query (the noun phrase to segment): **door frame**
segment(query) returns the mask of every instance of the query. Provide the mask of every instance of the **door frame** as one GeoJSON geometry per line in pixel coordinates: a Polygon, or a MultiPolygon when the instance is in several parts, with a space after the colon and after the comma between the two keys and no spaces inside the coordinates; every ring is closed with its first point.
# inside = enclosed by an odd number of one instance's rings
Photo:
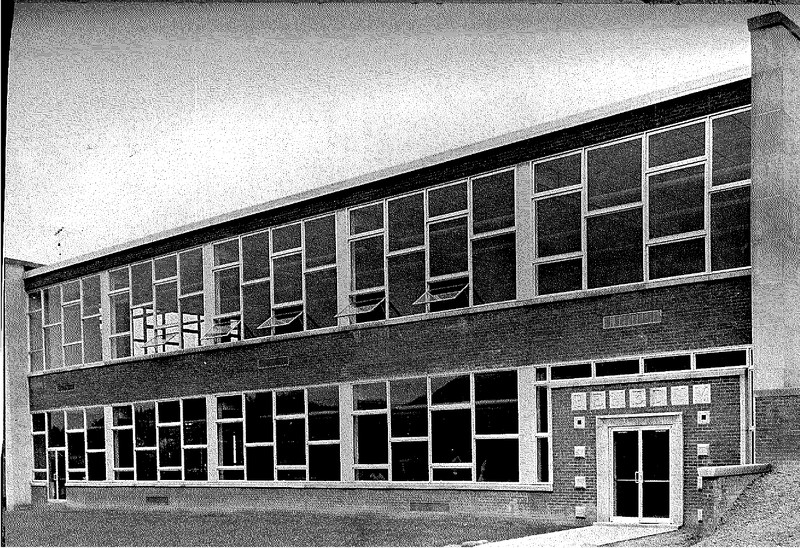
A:
{"type": "Polygon", "coordinates": [[[679,526],[683,523],[683,418],[681,413],[662,413],[658,414],[641,414],[596,416],[597,500],[597,522],[612,522],[614,504],[613,451],[612,431],[616,429],[667,429],[669,433],[670,473],[670,519],[642,518],[613,519],[614,522],[640,523],[667,523],[679,526]]]}
{"type": "Polygon", "coordinates": [[[48,449],[47,472],[47,502],[62,502],[66,501],[66,494],[67,466],[66,447],[60,448],[48,449]],[[51,463],[51,454],[59,474],[58,479],[54,479],[53,474],[57,471],[52,470],[51,463]],[[59,466],[59,453],[61,453],[64,465],[63,468],[59,466]],[[61,485],[64,489],[64,497],[58,497],[61,485]],[[51,496],[51,489],[53,489],[55,496],[51,496]]]}

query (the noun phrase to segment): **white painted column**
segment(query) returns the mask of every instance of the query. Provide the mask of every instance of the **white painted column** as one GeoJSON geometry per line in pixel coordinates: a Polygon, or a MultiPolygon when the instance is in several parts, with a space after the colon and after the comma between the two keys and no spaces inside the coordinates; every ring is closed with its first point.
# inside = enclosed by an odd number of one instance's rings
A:
{"type": "Polygon", "coordinates": [[[105,461],[106,467],[106,481],[115,480],[113,468],[114,464],[114,436],[112,428],[113,424],[113,410],[112,406],[104,406],[104,431],[106,455],[105,461]]]}
{"type": "MultiPolygon", "coordinates": [[[[350,251],[348,243],[349,226],[347,213],[346,209],[336,210],[335,219],[336,247],[337,293],[337,312],[341,311],[350,304],[349,297],[351,285],[350,251]]],[[[351,317],[339,317],[337,325],[349,325],[351,322],[351,317]]]]}
{"type": "Polygon", "coordinates": [[[353,402],[353,388],[351,384],[344,383],[339,385],[340,439],[340,453],[341,459],[340,466],[342,482],[350,482],[354,481],[354,473],[353,469],[354,457],[353,422],[352,414],[353,402]]]}
{"type": "MultiPolygon", "coordinates": [[[[212,317],[215,313],[215,299],[213,269],[213,244],[205,244],[203,247],[203,287],[204,315],[203,326],[201,336],[208,332],[213,326],[213,321],[212,317]]],[[[212,344],[213,340],[206,344],[212,344]]],[[[201,342],[201,345],[206,343],[201,342]]]]}
{"type": "Polygon", "coordinates": [[[103,362],[112,359],[110,336],[111,334],[111,311],[109,291],[110,289],[110,277],[108,271],[104,271],[100,273],[100,289],[101,301],[100,305],[101,321],[101,349],[103,362]]]}
{"type": "Polygon", "coordinates": [[[532,179],[530,163],[526,162],[517,165],[515,170],[516,216],[516,269],[517,299],[528,299],[534,297],[533,270],[533,235],[532,212],[532,179]]]}
{"type": "Polygon", "coordinates": [[[531,484],[536,482],[536,473],[537,469],[536,462],[536,410],[535,367],[523,367],[518,370],[518,398],[519,420],[519,454],[520,484],[531,484]]]}
{"type": "Polygon", "coordinates": [[[218,446],[216,422],[217,418],[216,396],[206,395],[207,441],[207,457],[208,479],[213,482],[218,481],[218,446]]]}

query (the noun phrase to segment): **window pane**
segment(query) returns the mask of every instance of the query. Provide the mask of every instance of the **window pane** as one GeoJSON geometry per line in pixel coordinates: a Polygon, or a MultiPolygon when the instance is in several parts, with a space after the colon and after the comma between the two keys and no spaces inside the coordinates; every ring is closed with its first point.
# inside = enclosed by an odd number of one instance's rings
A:
{"type": "Polygon", "coordinates": [[[549,438],[537,438],[537,481],[542,482],[549,482],[549,476],[550,478],[549,469],[550,456],[549,445],[549,438]]]}
{"type": "Polygon", "coordinates": [[[747,111],[713,120],[712,122],[713,142],[712,165],[712,184],[717,185],[750,179],[751,175],[751,111],[747,111]]]}
{"type": "Polygon", "coordinates": [[[332,326],[336,325],[337,303],[337,274],[335,268],[306,273],[306,301],[308,328],[312,329],[332,326]]]}
{"type": "Polygon", "coordinates": [[[489,439],[487,440],[476,440],[476,456],[477,482],[519,482],[519,444],[517,439],[489,439]]]}
{"type": "Polygon", "coordinates": [[[470,468],[464,469],[433,469],[433,481],[471,481],[472,477],[472,472],[470,468]]]}
{"type": "Polygon", "coordinates": [[[179,255],[180,261],[180,290],[182,295],[192,293],[203,290],[203,256],[202,249],[197,249],[184,252],[179,255]]]}
{"type": "Polygon", "coordinates": [[[241,422],[235,423],[226,423],[218,424],[218,439],[220,464],[223,466],[238,466],[244,464],[243,449],[243,426],[241,422]]]}
{"type": "Polygon", "coordinates": [[[172,401],[158,402],[158,423],[171,423],[180,422],[180,402],[176,400],[172,401]]]}
{"type": "Polygon", "coordinates": [[[278,465],[302,465],[306,463],[306,457],[305,450],[306,446],[305,435],[305,419],[297,418],[299,419],[281,420],[277,420],[275,424],[276,430],[276,456],[278,465]]]}
{"type": "Polygon", "coordinates": [[[128,267],[124,267],[119,269],[110,271],[109,273],[110,279],[110,290],[114,290],[121,289],[129,287],[129,276],[128,267]]]}
{"type": "Polygon", "coordinates": [[[32,416],[32,432],[46,432],[46,421],[44,413],[34,413],[32,416]]]}
{"type": "Polygon", "coordinates": [[[397,199],[388,201],[389,249],[391,251],[424,245],[424,197],[423,192],[397,199]]]}
{"type": "Polygon", "coordinates": [[[429,212],[429,217],[433,217],[467,209],[467,189],[466,182],[460,183],[430,190],[428,194],[429,212]]]}
{"type": "Polygon", "coordinates": [[[140,481],[153,481],[157,479],[157,470],[156,451],[137,451],[135,456],[136,460],[136,479],[140,481]]]}
{"type": "Polygon", "coordinates": [[[681,355],[679,356],[670,356],[654,358],[646,358],[644,361],[644,372],[648,373],[669,371],[682,370],[686,370],[690,369],[690,355],[681,355]]]}
{"type": "Polygon", "coordinates": [[[308,388],[308,395],[309,425],[309,440],[339,440],[339,394],[337,386],[326,386],[328,387],[308,388]]]}
{"type": "Polygon", "coordinates": [[[130,332],[130,305],[128,293],[125,293],[111,296],[111,332],[114,333],[130,332]]]}
{"type": "Polygon", "coordinates": [[[126,406],[113,407],[113,426],[129,426],[133,425],[132,410],[130,405],[124,405],[126,406]]]}
{"type": "Polygon", "coordinates": [[[720,270],[751,265],[750,252],[750,187],[742,187],[731,190],[711,194],[711,270],[720,270]]]}
{"type": "Polygon", "coordinates": [[[90,408],[86,410],[87,430],[87,449],[105,449],[105,439],[104,408],[90,408]]]}
{"type": "Polygon", "coordinates": [[[473,201],[472,205],[473,213],[473,233],[477,234],[515,226],[514,169],[500,173],[473,179],[472,184],[473,201]]]}
{"type": "Polygon", "coordinates": [[[383,204],[380,203],[372,205],[350,210],[350,234],[353,235],[383,228],[383,204]]]}
{"type": "Polygon", "coordinates": [[[354,409],[359,410],[386,409],[387,405],[386,392],[386,386],[384,382],[377,382],[379,383],[363,384],[354,385],[353,389],[354,405],[354,409]]]}
{"type": "Polygon", "coordinates": [[[272,408],[272,392],[263,392],[261,393],[251,393],[245,395],[247,442],[269,442],[273,441],[272,408]]]}
{"type": "Polygon", "coordinates": [[[642,160],[641,141],[637,139],[588,151],[588,202],[591,210],[641,201],[641,164],[642,160]]]}
{"type": "Polygon", "coordinates": [[[475,434],[514,434],[518,433],[518,408],[516,399],[509,401],[477,402],[475,409],[475,434]]]}
{"type": "Polygon", "coordinates": [[[217,398],[217,419],[242,418],[242,398],[238,394],[233,396],[221,396],[217,398]]]}
{"type": "Polygon", "coordinates": [[[510,300],[516,298],[516,242],[515,233],[472,241],[473,281],[473,300],[474,304],[480,304],[510,300]]]}
{"type": "Polygon", "coordinates": [[[424,306],[412,305],[426,290],[425,275],[425,251],[419,251],[410,253],[388,257],[388,263],[389,305],[390,317],[396,317],[424,312],[424,306]]]}
{"type": "Polygon", "coordinates": [[[351,253],[352,269],[354,280],[354,289],[358,290],[376,287],[380,287],[384,285],[384,245],[382,236],[375,237],[351,242],[351,253]]]}
{"type": "Polygon", "coordinates": [[[704,196],[705,192],[704,173],[704,166],[700,165],[653,176],[649,178],[649,212],[650,238],[654,238],[704,229],[704,196]]]}
{"type": "Polygon", "coordinates": [[[702,238],[666,244],[651,246],[649,250],[650,272],[650,279],[657,279],[705,271],[705,242],[702,238]]]}
{"type": "Polygon", "coordinates": [[[574,154],[572,155],[555,159],[534,165],[534,190],[536,193],[581,184],[581,154],[574,154]]]}
{"type": "Polygon", "coordinates": [[[180,323],[180,318],[178,312],[178,306],[177,285],[175,281],[170,283],[160,284],[155,287],[155,303],[156,325],[175,325],[180,323]]]}
{"type": "Polygon", "coordinates": [[[544,295],[579,290],[582,288],[582,259],[575,259],[537,265],[536,269],[538,278],[538,295],[544,295]]]}
{"type": "Polygon", "coordinates": [[[214,265],[216,266],[240,261],[239,260],[239,239],[235,239],[229,241],[213,245],[214,265]]]}
{"type": "Polygon", "coordinates": [[[595,368],[596,376],[607,376],[633,374],[639,374],[639,360],[619,360],[621,361],[603,362],[596,363],[595,368]]]}
{"type": "Polygon", "coordinates": [[[747,365],[747,354],[746,350],[736,350],[732,351],[726,351],[703,354],[696,355],[696,368],[700,369],[721,367],[742,366],[747,365]]]}
{"type": "Polygon", "coordinates": [[[537,256],[543,257],[581,251],[581,194],[578,192],[546,199],[535,202],[536,214],[537,256]]]}
{"type": "Polygon", "coordinates": [[[44,324],[50,324],[61,322],[61,298],[60,287],[58,286],[43,290],[44,302],[44,324]]]}
{"type": "Polygon", "coordinates": [[[64,347],[64,364],[67,366],[77,365],[82,363],[82,346],[80,343],[64,347]]]}
{"type": "Polygon", "coordinates": [[[275,304],[302,300],[302,263],[301,256],[299,253],[275,259],[273,268],[274,286],[274,294],[275,304]]]}
{"type": "Polygon", "coordinates": [[[189,297],[184,297],[180,299],[182,329],[181,330],[183,347],[188,348],[200,346],[200,338],[204,316],[204,308],[203,295],[196,295],[189,297]]]}
{"type": "Polygon", "coordinates": [[[470,381],[468,375],[431,377],[431,392],[432,404],[442,404],[470,402],[470,381]]]}
{"type": "Polygon", "coordinates": [[[394,481],[428,481],[428,441],[420,441],[418,442],[396,442],[392,443],[392,476],[394,481]]]}
{"type": "Polygon", "coordinates": [[[46,368],[50,369],[62,367],[63,363],[62,352],[62,341],[61,324],[49,327],[46,327],[44,331],[45,339],[45,352],[46,368]]]}
{"type": "Polygon", "coordinates": [[[245,281],[269,277],[270,273],[269,230],[255,234],[242,237],[242,276],[245,281]]]}
{"type": "Polygon", "coordinates": [[[44,348],[43,347],[41,312],[36,312],[29,314],[29,344],[32,351],[44,348]]]}
{"type": "Polygon", "coordinates": [[[64,318],[64,343],[80,342],[82,340],[81,329],[81,315],[80,304],[76,304],[76,305],[64,306],[63,310],[64,318]]]}
{"type": "Polygon", "coordinates": [[[700,122],[649,136],[649,166],[653,167],[700,156],[705,155],[705,122],[700,122]]]}
{"type": "Polygon", "coordinates": [[[587,219],[587,248],[589,288],[602,287],[641,281],[643,277],[642,264],[642,209],[637,209],[593,217],[587,219]]]}
{"type": "Polygon", "coordinates": [[[44,435],[33,435],[33,454],[34,460],[33,469],[46,469],[46,455],[47,451],[46,444],[46,440],[44,435]]]}
{"type": "Polygon", "coordinates": [[[364,415],[354,417],[355,457],[356,464],[388,464],[388,432],[387,417],[384,413],[376,415],[364,415]]]}
{"type": "Polygon", "coordinates": [[[58,447],[64,447],[65,442],[64,433],[65,427],[63,411],[47,412],[48,422],[48,442],[49,448],[58,447]]]}
{"type": "Polygon", "coordinates": [[[83,429],[85,428],[83,410],[68,410],[66,412],[67,428],[70,430],[83,429]]]}
{"type": "Polygon", "coordinates": [[[270,335],[270,329],[256,329],[271,316],[270,293],[270,282],[266,281],[258,283],[242,286],[244,332],[245,338],[261,337],[270,335]]]}
{"type": "Polygon", "coordinates": [[[273,245],[273,252],[276,253],[292,249],[296,249],[301,247],[301,227],[300,223],[295,223],[289,225],[273,229],[272,231],[273,245]]]}
{"type": "Polygon", "coordinates": [[[94,452],[87,454],[87,464],[88,472],[87,476],[89,481],[106,481],[105,458],[105,452],[94,452]]]}
{"type": "Polygon", "coordinates": [[[430,276],[434,277],[442,275],[468,271],[467,242],[467,218],[460,218],[432,224],[429,228],[430,266],[430,276]]]}
{"type": "Polygon", "coordinates": [[[74,281],[70,282],[64,283],[62,288],[63,294],[62,302],[71,302],[75,301],[80,300],[80,285],[78,281],[74,281]]]}
{"type": "Polygon", "coordinates": [[[338,481],[341,479],[340,464],[340,446],[336,443],[331,445],[319,445],[309,446],[309,479],[312,481],[338,481]]]}
{"type": "Polygon", "coordinates": [[[154,263],[155,279],[160,280],[177,276],[177,255],[170,255],[168,256],[155,259],[154,263]]]}
{"type": "Polygon", "coordinates": [[[215,272],[215,281],[216,309],[218,314],[224,314],[240,311],[239,294],[239,272],[238,267],[224,270],[215,272]]]}
{"type": "Polygon", "coordinates": [[[185,480],[199,480],[203,481],[208,479],[207,464],[207,451],[203,448],[199,448],[195,449],[184,449],[184,460],[185,480]]]}
{"type": "Polygon", "coordinates": [[[250,447],[246,448],[247,481],[272,481],[274,478],[273,446],[264,447],[260,446],[258,447],[250,447]]]}
{"type": "Polygon", "coordinates": [[[114,432],[115,441],[114,442],[115,451],[114,460],[114,466],[118,468],[129,468],[134,466],[133,457],[134,450],[133,447],[133,430],[119,430],[114,432]]]}
{"type": "Polygon", "coordinates": [[[551,368],[551,379],[554,380],[570,379],[591,377],[591,364],[586,363],[584,364],[576,364],[560,366],[551,368]]]}
{"type": "Polygon", "coordinates": [[[42,299],[41,292],[37,290],[28,294],[28,301],[29,311],[34,311],[42,309],[42,299]]]}
{"type": "Polygon", "coordinates": [[[548,432],[549,428],[548,388],[544,386],[538,386],[536,389],[537,423],[537,432],[543,433],[548,432]]]}
{"type": "MultiPolygon", "coordinates": [[[[390,382],[392,423],[391,429],[393,437],[428,436],[427,382],[425,378],[399,380],[390,382]]],[[[424,460],[427,462],[427,455],[424,460]]]]}
{"type": "Polygon", "coordinates": [[[31,372],[43,371],[44,367],[44,356],[42,350],[31,351],[29,358],[30,358],[30,368],[31,372]]]}
{"type": "Polygon", "coordinates": [[[475,373],[475,401],[516,400],[518,391],[517,382],[517,371],[497,371],[499,372],[475,373]]]}
{"type": "Polygon", "coordinates": [[[278,392],[275,394],[276,400],[276,415],[283,415],[300,414],[305,413],[305,407],[304,390],[294,390],[278,392]]]}
{"type": "Polygon", "coordinates": [[[181,454],[180,431],[180,427],[176,426],[159,427],[159,466],[181,466],[181,454]]]}
{"type": "Polygon", "coordinates": [[[281,481],[306,481],[306,470],[289,470],[278,470],[277,475],[277,479],[281,481]]]}
{"type": "Polygon", "coordinates": [[[83,315],[88,316],[95,315],[100,313],[100,304],[101,300],[100,289],[100,276],[93,276],[82,280],[83,302],[83,315]]]}
{"type": "Polygon", "coordinates": [[[335,220],[333,215],[327,216],[305,222],[305,252],[306,268],[312,268],[325,265],[333,265],[336,261],[335,220]]]}
{"type": "Polygon", "coordinates": [[[433,463],[472,463],[472,455],[471,413],[469,409],[459,410],[435,411],[431,412],[432,452],[433,463]]]}
{"type": "Polygon", "coordinates": [[[85,444],[84,435],[81,431],[80,433],[71,433],[67,434],[67,441],[68,445],[67,449],[68,455],[68,468],[84,468],[86,464],[85,444]]]}
{"type": "MultiPolygon", "coordinates": [[[[132,331],[135,353],[138,355],[147,353],[149,350],[144,348],[144,344],[154,336],[153,309],[149,306],[134,308],[131,312],[132,316],[132,331]]],[[[151,348],[149,351],[152,352],[151,348]]]]}
{"type": "Polygon", "coordinates": [[[202,445],[206,443],[206,402],[204,398],[196,398],[182,401],[183,409],[183,445],[202,445]]]}
{"type": "Polygon", "coordinates": [[[219,470],[218,472],[220,480],[244,480],[244,470],[219,470]]]}
{"type": "Polygon", "coordinates": [[[155,447],[156,443],[156,428],[155,405],[152,401],[147,403],[140,403],[135,405],[135,420],[136,442],[136,447],[155,447]]]}
{"type": "Polygon", "coordinates": [[[151,302],[153,300],[152,285],[153,280],[152,275],[152,266],[150,262],[148,262],[131,266],[131,277],[132,281],[131,294],[132,304],[135,305],[151,302]]]}

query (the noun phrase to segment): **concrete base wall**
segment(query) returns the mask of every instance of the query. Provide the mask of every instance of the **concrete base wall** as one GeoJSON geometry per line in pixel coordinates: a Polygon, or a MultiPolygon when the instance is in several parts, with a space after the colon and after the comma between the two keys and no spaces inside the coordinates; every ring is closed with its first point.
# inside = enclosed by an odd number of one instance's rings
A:
{"type": "Polygon", "coordinates": [[[695,528],[701,536],[709,535],[715,531],[719,525],[723,523],[727,514],[739,497],[749,485],[765,474],[746,474],[748,475],[727,476],[712,478],[705,478],[701,495],[701,504],[703,511],[703,522],[697,522],[697,516],[685,523],[686,526],[695,528]]]}
{"type": "Polygon", "coordinates": [[[756,430],[756,442],[755,449],[757,462],[768,462],[773,463],[787,461],[800,461],[800,389],[787,389],[783,390],[756,391],[755,406],[756,430]]]}

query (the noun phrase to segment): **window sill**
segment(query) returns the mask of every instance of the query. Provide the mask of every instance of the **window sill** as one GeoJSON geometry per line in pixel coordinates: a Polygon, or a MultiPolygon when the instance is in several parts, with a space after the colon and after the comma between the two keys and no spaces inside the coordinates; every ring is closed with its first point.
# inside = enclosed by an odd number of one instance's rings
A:
{"type": "MultiPolygon", "coordinates": [[[[219,481],[121,481],[88,482],[84,481],[66,481],[66,487],[101,488],[128,487],[169,488],[182,488],[186,487],[197,488],[290,489],[347,489],[430,490],[495,491],[553,492],[553,483],[543,484],[520,484],[487,482],[483,483],[451,482],[349,482],[333,481],[329,482],[321,481],[219,481]]],[[[41,486],[47,483],[41,482],[41,486]]]]}

